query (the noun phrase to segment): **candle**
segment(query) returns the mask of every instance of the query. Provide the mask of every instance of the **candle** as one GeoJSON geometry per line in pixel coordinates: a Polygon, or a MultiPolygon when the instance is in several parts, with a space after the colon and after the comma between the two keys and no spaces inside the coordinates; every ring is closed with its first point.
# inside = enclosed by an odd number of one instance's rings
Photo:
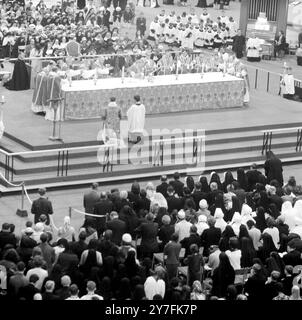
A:
{"type": "Polygon", "coordinates": [[[1,102],[4,103],[5,101],[5,99],[3,95],[1,98],[1,102]]]}
{"type": "Polygon", "coordinates": [[[124,81],[124,73],[125,69],[123,65],[122,70],[122,78],[124,81]]]}

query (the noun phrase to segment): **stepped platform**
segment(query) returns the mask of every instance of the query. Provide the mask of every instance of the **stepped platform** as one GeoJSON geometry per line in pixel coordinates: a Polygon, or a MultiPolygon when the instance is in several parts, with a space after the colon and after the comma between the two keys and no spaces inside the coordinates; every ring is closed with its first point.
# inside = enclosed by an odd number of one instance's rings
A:
{"type": "MultiPolygon", "coordinates": [[[[0,143],[0,148],[9,153],[25,153],[14,156],[13,167],[10,172],[9,180],[15,184],[24,181],[28,189],[35,189],[41,185],[52,187],[63,187],[89,184],[93,181],[98,181],[104,184],[113,182],[128,181],[150,177],[157,177],[164,173],[172,173],[177,170],[184,174],[198,174],[242,167],[249,167],[252,162],[262,165],[266,158],[261,154],[263,134],[261,130],[297,127],[302,126],[302,103],[290,101],[258,90],[251,91],[251,101],[249,107],[238,109],[167,114],[146,117],[146,130],[156,129],[192,131],[196,131],[196,135],[205,135],[202,147],[202,161],[196,163],[193,158],[193,138],[186,147],[185,154],[190,159],[184,163],[184,150],[182,141],[175,141],[172,152],[170,148],[165,145],[162,157],[162,161],[151,163],[150,146],[147,142],[140,146],[141,151],[129,159],[129,147],[121,148],[112,166],[104,167],[98,160],[100,143],[96,138],[102,126],[100,120],[75,121],[63,121],[61,134],[64,142],[53,142],[48,139],[53,124],[34,114],[30,110],[31,90],[22,92],[4,92],[7,102],[4,115],[5,134],[0,143]],[[68,151],[68,168],[66,164],[66,148],[80,148],[68,151]],[[65,149],[65,163],[62,164],[62,153],[65,149]],[[21,106],[17,101],[23,101],[21,106]]],[[[295,150],[297,137],[297,132],[293,131],[289,132],[274,132],[272,142],[272,150],[281,158],[284,163],[293,164],[299,163],[302,159],[302,153],[295,150]]],[[[5,192],[13,192],[21,189],[12,187],[2,180],[0,191],[5,192]]],[[[164,133],[153,137],[153,139],[171,139],[174,133],[164,133]]],[[[0,173],[5,174],[5,156],[0,153],[0,173]]]]}

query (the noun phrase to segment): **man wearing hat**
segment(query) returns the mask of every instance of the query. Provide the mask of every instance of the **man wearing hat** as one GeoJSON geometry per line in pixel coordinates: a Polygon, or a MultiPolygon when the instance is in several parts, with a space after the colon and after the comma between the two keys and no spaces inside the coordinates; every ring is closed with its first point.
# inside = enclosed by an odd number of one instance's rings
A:
{"type": "Polygon", "coordinates": [[[180,210],[177,215],[178,219],[178,221],[175,225],[175,233],[178,234],[179,240],[178,238],[178,242],[180,242],[185,238],[189,237],[190,235],[190,229],[192,225],[192,224],[185,219],[186,215],[184,210],[180,210]]]}
{"type": "Polygon", "coordinates": [[[211,213],[210,212],[208,209],[208,205],[207,200],[203,199],[201,200],[200,200],[199,204],[199,208],[200,208],[197,212],[197,216],[203,215],[207,217],[209,217],[211,213]]]}
{"type": "Polygon", "coordinates": [[[51,200],[50,202],[46,196],[46,189],[41,187],[38,191],[39,197],[38,199],[33,201],[31,211],[32,214],[34,214],[34,221],[35,225],[40,220],[40,216],[43,214],[47,216],[47,220],[46,224],[49,225],[50,223],[49,215],[53,214],[53,210],[51,200]]]}
{"type": "Polygon", "coordinates": [[[122,245],[120,246],[118,254],[120,262],[123,263],[124,263],[127,258],[129,250],[132,248],[134,249],[132,245],[132,237],[129,233],[125,233],[122,237],[122,245]]]}

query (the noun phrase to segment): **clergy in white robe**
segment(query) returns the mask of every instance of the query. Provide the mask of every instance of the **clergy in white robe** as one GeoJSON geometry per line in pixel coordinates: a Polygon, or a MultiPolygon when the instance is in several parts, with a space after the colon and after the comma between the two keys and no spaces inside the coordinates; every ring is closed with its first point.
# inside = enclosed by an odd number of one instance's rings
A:
{"type": "Polygon", "coordinates": [[[292,99],[295,93],[295,82],[293,74],[291,72],[291,68],[289,67],[287,67],[285,72],[282,78],[281,83],[281,92],[284,98],[288,99],[292,99]]]}
{"type": "Polygon", "coordinates": [[[247,43],[246,48],[247,46],[247,60],[250,61],[257,61],[259,62],[261,60],[260,55],[261,44],[260,39],[254,36],[248,40],[247,43]]]}
{"type": "Polygon", "coordinates": [[[143,134],[145,123],[145,107],[140,101],[140,97],[141,96],[138,95],[134,96],[135,104],[134,104],[128,109],[127,114],[128,122],[128,126],[129,140],[135,142],[136,142],[140,141],[143,134]]]}

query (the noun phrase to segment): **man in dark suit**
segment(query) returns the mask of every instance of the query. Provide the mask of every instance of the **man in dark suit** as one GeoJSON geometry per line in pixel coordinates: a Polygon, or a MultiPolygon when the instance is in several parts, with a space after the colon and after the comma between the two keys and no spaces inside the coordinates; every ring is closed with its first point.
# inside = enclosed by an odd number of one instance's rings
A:
{"type": "Polygon", "coordinates": [[[167,190],[167,192],[168,198],[167,196],[168,211],[169,213],[173,213],[171,212],[176,209],[177,211],[181,210],[183,206],[183,202],[181,198],[175,196],[175,192],[173,187],[171,186],[169,186],[167,190]]]}
{"type": "Polygon", "coordinates": [[[143,222],[136,230],[136,231],[141,237],[142,238],[141,243],[140,250],[142,257],[147,257],[152,258],[153,254],[154,253],[158,252],[159,248],[158,241],[157,242],[158,229],[159,231],[158,225],[154,220],[154,216],[152,213],[148,213],[146,217],[146,222],[143,222]]]}
{"type": "Polygon", "coordinates": [[[84,208],[86,213],[93,213],[94,207],[96,203],[100,200],[100,197],[98,191],[98,183],[93,183],[91,187],[91,190],[87,192],[84,194],[83,203],[84,208]]]}
{"type": "Polygon", "coordinates": [[[53,214],[53,211],[52,204],[48,199],[46,196],[46,189],[41,187],[38,191],[40,197],[36,200],[34,200],[32,204],[31,213],[34,214],[34,222],[35,224],[39,222],[40,218],[40,216],[44,214],[47,218],[47,220],[46,224],[48,225],[50,224],[49,215],[53,214]]]}
{"type": "Polygon", "coordinates": [[[167,194],[167,189],[169,185],[168,185],[167,181],[167,177],[166,175],[162,175],[160,181],[161,179],[161,184],[156,187],[156,192],[161,193],[166,199],[168,195],[167,194]]]}
{"type": "Polygon", "coordinates": [[[105,229],[106,221],[107,214],[111,213],[113,210],[113,205],[112,201],[109,200],[106,193],[105,192],[101,192],[100,199],[100,201],[96,203],[94,207],[93,214],[96,215],[100,216],[100,218],[95,218],[95,225],[99,238],[102,233],[103,233],[105,229]]]}
{"type": "Polygon", "coordinates": [[[301,253],[297,250],[295,245],[295,241],[291,240],[287,245],[287,251],[288,253],[283,256],[283,260],[285,264],[286,265],[290,265],[294,267],[297,265],[301,265],[302,262],[301,257],[301,253]]]}
{"type": "Polygon", "coordinates": [[[259,181],[259,177],[261,174],[261,172],[257,170],[257,166],[254,162],[251,167],[249,171],[246,172],[247,182],[247,189],[246,191],[250,192],[254,190],[256,185],[259,181]]]}
{"type": "Polygon", "coordinates": [[[197,209],[199,206],[199,204],[202,199],[208,200],[207,199],[207,193],[201,191],[202,186],[200,182],[197,182],[195,185],[195,189],[192,194],[192,197],[195,203],[197,209]]]}
{"type": "Polygon", "coordinates": [[[39,280],[39,276],[36,274],[31,274],[29,278],[29,284],[21,288],[20,287],[19,293],[18,295],[20,300],[32,301],[35,294],[38,293],[39,293],[39,289],[35,287],[36,282],[39,280]]]}
{"type": "Polygon", "coordinates": [[[3,223],[2,225],[2,229],[0,232],[0,253],[6,245],[9,244],[13,245],[13,247],[15,247],[17,243],[17,240],[14,234],[15,233],[11,233],[11,227],[9,223],[3,223]]]}
{"type": "Polygon", "coordinates": [[[123,234],[126,233],[126,223],[122,220],[119,219],[119,216],[117,212],[113,211],[110,214],[110,222],[109,220],[106,224],[106,229],[112,230],[112,239],[111,239],[117,246],[121,245],[122,237],[123,234]]]}
{"type": "Polygon", "coordinates": [[[209,252],[209,247],[212,245],[218,245],[221,237],[221,229],[215,227],[216,219],[215,221],[214,217],[209,217],[208,220],[209,229],[204,230],[202,234],[201,233],[201,238],[202,244],[204,248],[204,256],[208,256],[209,252]]]}
{"type": "Polygon", "coordinates": [[[190,247],[192,244],[196,244],[200,249],[201,245],[201,239],[199,235],[197,233],[197,227],[194,225],[193,224],[190,228],[190,236],[185,238],[184,239],[180,241],[180,243],[185,250],[185,257],[187,257],[190,253],[190,247]]]}
{"type": "Polygon", "coordinates": [[[266,155],[267,160],[266,161],[264,165],[265,170],[265,174],[267,178],[267,182],[269,185],[272,180],[277,180],[282,187],[284,181],[283,178],[283,172],[282,163],[280,159],[271,151],[268,151],[266,155]]]}
{"type": "Polygon", "coordinates": [[[180,174],[177,172],[175,172],[173,178],[174,176],[174,180],[172,180],[168,183],[174,188],[176,194],[180,197],[183,195],[183,190],[184,184],[179,180],[180,178],[180,174]]]}

